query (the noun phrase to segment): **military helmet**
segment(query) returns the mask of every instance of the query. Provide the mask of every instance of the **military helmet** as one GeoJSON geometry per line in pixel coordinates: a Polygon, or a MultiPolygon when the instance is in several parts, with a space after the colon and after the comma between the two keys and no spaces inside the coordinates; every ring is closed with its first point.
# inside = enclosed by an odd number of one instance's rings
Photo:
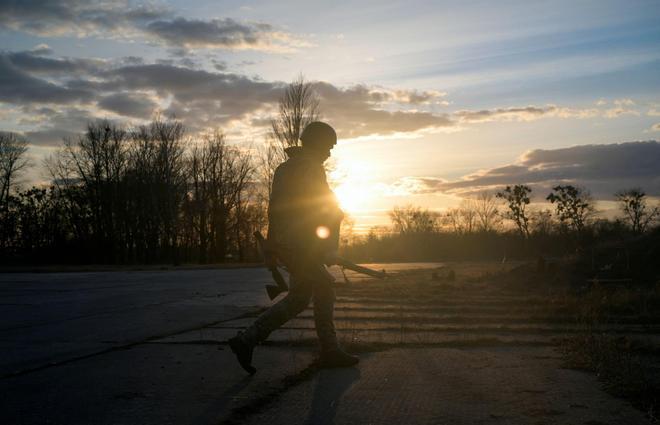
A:
{"type": "Polygon", "coordinates": [[[326,123],[318,121],[314,121],[307,125],[301,134],[300,139],[304,147],[321,148],[331,148],[336,144],[337,140],[336,132],[331,126],[326,123]]]}

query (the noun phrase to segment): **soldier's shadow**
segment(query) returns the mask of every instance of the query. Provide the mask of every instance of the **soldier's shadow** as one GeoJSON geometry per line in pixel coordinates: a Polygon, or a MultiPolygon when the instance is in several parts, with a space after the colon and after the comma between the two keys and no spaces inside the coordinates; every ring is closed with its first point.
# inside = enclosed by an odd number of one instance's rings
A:
{"type": "Polygon", "coordinates": [[[327,424],[333,424],[336,413],[341,401],[341,397],[360,377],[360,373],[359,369],[355,367],[349,368],[321,369],[318,376],[314,392],[311,409],[305,423],[310,425],[327,424]]]}

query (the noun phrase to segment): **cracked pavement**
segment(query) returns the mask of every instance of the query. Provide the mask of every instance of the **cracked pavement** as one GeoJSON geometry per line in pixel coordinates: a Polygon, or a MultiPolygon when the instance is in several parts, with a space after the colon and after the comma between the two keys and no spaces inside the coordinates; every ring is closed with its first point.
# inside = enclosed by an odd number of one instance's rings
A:
{"type": "MultiPolygon", "coordinates": [[[[358,350],[362,362],[354,369],[318,370],[314,362],[316,348],[310,311],[304,312],[256,349],[254,363],[259,372],[251,378],[240,369],[224,341],[247,324],[260,309],[271,304],[262,288],[271,278],[263,268],[64,273],[0,273],[0,384],[3,424],[107,424],[330,423],[558,423],[646,423],[644,415],[625,402],[603,392],[594,375],[562,368],[560,358],[553,346],[553,338],[575,331],[568,321],[543,316],[542,307],[510,295],[444,293],[434,299],[424,299],[389,290],[387,284],[372,285],[355,279],[353,284],[339,289],[336,315],[339,336],[348,347],[358,350]]],[[[627,331],[657,336],[656,329],[628,327],[627,331]]],[[[407,268],[390,264],[389,269],[407,268]]]]}

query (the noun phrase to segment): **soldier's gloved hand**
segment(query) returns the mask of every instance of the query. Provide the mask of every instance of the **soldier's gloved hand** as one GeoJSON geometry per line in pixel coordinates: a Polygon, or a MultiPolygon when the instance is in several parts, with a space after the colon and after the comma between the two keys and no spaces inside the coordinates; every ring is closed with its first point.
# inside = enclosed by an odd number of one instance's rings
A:
{"type": "Polygon", "coordinates": [[[329,266],[333,265],[338,263],[338,257],[339,259],[338,251],[334,250],[325,253],[323,260],[323,263],[329,266]]]}
{"type": "Polygon", "coordinates": [[[272,253],[268,252],[265,252],[263,258],[264,256],[264,262],[267,268],[271,269],[269,268],[277,267],[278,263],[277,258],[277,256],[272,253]]]}

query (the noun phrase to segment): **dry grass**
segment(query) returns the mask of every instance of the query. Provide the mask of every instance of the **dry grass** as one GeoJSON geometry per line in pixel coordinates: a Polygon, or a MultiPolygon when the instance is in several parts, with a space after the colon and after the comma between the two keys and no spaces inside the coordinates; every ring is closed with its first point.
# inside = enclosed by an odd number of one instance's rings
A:
{"type": "Polygon", "coordinates": [[[602,331],[604,323],[617,322],[619,317],[634,317],[636,323],[658,323],[657,308],[660,303],[660,286],[645,289],[635,288],[611,288],[596,286],[580,296],[569,300],[583,331],[573,337],[562,339],[560,346],[567,367],[594,372],[598,377],[607,392],[628,399],[636,406],[645,412],[649,418],[655,422],[659,421],[658,410],[660,406],[660,373],[657,365],[660,359],[658,347],[646,341],[635,340],[628,336],[617,336],[602,331]]]}
{"type": "Polygon", "coordinates": [[[576,369],[589,371],[595,373],[603,384],[605,390],[612,394],[629,400],[648,415],[649,419],[658,422],[658,410],[660,406],[660,387],[648,364],[644,362],[639,354],[634,342],[628,337],[618,337],[588,331],[580,335],[562,340],[560,347],[564,357],[566,367],[576,369]]]}

